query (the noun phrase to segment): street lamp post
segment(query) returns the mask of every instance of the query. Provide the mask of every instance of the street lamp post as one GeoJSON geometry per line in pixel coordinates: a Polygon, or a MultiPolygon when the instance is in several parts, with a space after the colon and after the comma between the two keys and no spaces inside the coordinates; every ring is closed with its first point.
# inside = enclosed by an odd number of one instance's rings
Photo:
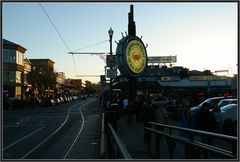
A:
{"type": "MultiPolygon", "coordinates": [[[[109,38],[110,46],[110,55],[112,55],[112,41],[113,33],[114,33],[111,27],[110,28],[108,32],[109,36],[110,40],[109,38]]],[[[110,93],[109,91],[110,101],[112,98],[112,78],[110,78],[110,93]]],[[[112,69],[112,67],[109,68],[112,69]]]]}

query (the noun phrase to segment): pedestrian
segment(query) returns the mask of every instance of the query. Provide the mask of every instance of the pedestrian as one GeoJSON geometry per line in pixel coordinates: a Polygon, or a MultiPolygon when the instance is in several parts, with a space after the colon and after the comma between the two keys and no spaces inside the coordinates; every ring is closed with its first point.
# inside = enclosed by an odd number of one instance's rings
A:
{"type": "MultiPolygon", "coordinates": [[[[154,113],[155,118],[155,122],[159,123],[160,124],[168,124],[168,113],[165,107],[164,108],[164,104],[153,104],[153,107],[156,109],[154,113]]],[[[176,142],[172,138],[168,137],[166,137],[167,146],[168,146],[169,157],[172,159],[174,155],[175,148],[176,142]]],[[[156,157],[158,158],[160,155],[160,139],[162,138],[160,134],[156,134],[156,157]]],[[[164,127],[162,126],[157,126],[156,128],[157,130],[162,132],[164,131],[164,127]]]]}
{"type": "Polygon", "coordinates": [[[106,109],[108,112],[111,108],[111,102],[112,101],[108,100],[106,105],[106,109]]]}
{"type": "Polygon", "coordinates": [[[137,122],[141,122],[142,118],[143,104],[143,98],[141,94],[139,97],[138,95],[136,102],[137,102],[136,105],[137,105],[136,110],[136,120],[137,122]]]}
{"type": "MultiPolygon", "coordinates": [[[[151,101],[149,97],[150,96],[146,96],[143,106],[143,120],[144,128],[146,127],[151,128],[151,124],[148,122],[153,122],[155,121],[154,116],[154,109],[152,108],[151,101]]],[[[144,141],[146,142],[148,151],[150,150],[151,134],[152,133],[148,130],[144,129],[144,141]]]]}
{"type": "Polygon", "coordinates": [[[155,120],[157,123],[164,124],[168,124],[168,113],[163,104],[157,104],[159,105],[155,104],[152,104],[154,105],[152,106],[156,108],[155,115],[155,120]]]}
{"type": "MultiPolygon", "coordinates": [[[[233,136],[237,137],[237,133],[238,131],[237,127],[238,123],[237,125],[237,121],[238,120],[234,121],[231,119],[227,119],[223,122],[223,126],[222,133],[226,135],[233,136]]],[[[236,155],[237,151],[237,141],[232,140],[231,143],[232,147],[232,151],[233,155],[237,156],[236,155]]]]}
{"type": "MultiPolygon", "coordinates": [[[[200,113],[196,114],[196,118],[195,118],[198,124],[198,129],[204,131],[210,132],[214,132],[216,124],[216,122],[213,113],[209,111],[210,106],[209,105],[208,103],[203,103],[202,108],[200,113]]],[[[201,142],[206,143],[206,144],[211,145],[212,143],[212,138],[211,136],[202,134],[201,137],[201,142]]],[[[207,151],[203,151],[203,158],[207,159],[208,157],[208,153],[207,151]]]]}
{"type": "Polygon", "coordinates": [[[140,110],[139,112],[140,108],[139,110],[140,106],[140,98],[138,94],[135,99],[135,106],[136,104],[135,109],[136,123],[139,121],[140,115],[140,110]]]}
{"type": "Polygon", "coordinates": [[[123,106],[123,114],[126,114],[127,112],[128,103],[128,99],[125,97],[123,100],[122,104],[123,106]]]}
{"type": "Polygon", "coordinates": [[[134,100],[130,100],[129,103],[129,105],[127,107],[127,115],[128,117],[127,122],[128,124],[132,124],[133,120],[133,115],[135,108],[135,104],[134,100]]]}
{"type": "Polygon", "coordinates": [[[223,132],[222,131],[221,129],[223,117],[219,106],[218,105],[214,105],[212,111],[213,114],[215,119],[216,124],[214,132],[219,133],[223,132]]]}
{"type": "MultiPolygon", "coordinates": [[[[194,119],[192,115],[191,108],[190,110],[189,108],[184,111],[183,116],[181,122],[181,127],[190,129],[194,129],[194,119]]],[[[184,151],[186,159],[192,159],[194,156],[193,150],[194,150],[193,146],[191,144],[185,143],[185,149],[184,151]]],[[[189,132],[185,131],[183,131],[182,130],[181,135],[183,138],[187,138],[191,140],[193,140],[193,134],[189,132]]]]}

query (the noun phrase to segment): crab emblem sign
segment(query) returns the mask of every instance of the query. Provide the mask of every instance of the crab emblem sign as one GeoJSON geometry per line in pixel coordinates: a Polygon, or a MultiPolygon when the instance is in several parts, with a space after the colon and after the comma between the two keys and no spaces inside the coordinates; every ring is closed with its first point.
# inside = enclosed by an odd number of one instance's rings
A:
{"type": "Polygon", "coordinates": [[[130,41],[126,49],[126,56],[127,64],[132,72],[137,74],[141,73],[144,69],[146,64],[146,56],[144,47],[142,43],[136,40],[131,40],[133,41],[130,41]]]}
{"type": "Polygon", "coordinates": [[[138,37],[134,36],[130,37],[125,37],[120,40],[121,43],[118,44],[117,51],[116,53],[118,54],[117,61],[119,69],[122,75],[129,77],[137,77],[141,75],[144,71],[146,67],[147,63],[147,56],[146,49],[144,46],[143,42],[138,37]]]}

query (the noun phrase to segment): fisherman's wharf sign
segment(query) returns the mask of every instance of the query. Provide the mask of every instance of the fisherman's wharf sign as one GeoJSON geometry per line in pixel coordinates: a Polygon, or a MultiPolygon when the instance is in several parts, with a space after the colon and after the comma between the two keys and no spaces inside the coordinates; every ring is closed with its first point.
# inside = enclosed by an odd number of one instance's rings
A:
{"type": "Polygon", "coordinates": [[[136,36],[132,36],[130,37],[128,36],[121,39],[118,44],[116,53],[117,55],[117,59],[118,67],[122,75],[126,76],[127,77],[137,77],[142,75],[146,67],[147,63],[147,54],[146,49],[141,39],[136,36]]]}
{"type": "Polygon", "coordinates": [[[126,54],[127,64],[132,72],[136,74],[137,74],[141,73],[144,69],[146,64],[146,55],[144,47],[142,43],[136,40],[132,40],[128,45],[126,49],[126,54]]]}

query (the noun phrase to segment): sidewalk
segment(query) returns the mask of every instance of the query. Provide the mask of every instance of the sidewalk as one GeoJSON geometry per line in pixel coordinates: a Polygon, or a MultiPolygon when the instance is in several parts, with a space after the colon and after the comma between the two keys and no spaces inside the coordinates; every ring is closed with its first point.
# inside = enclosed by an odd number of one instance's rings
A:
{"type": "Polygon", "coordinates": [[[124,144],[129,153],[133,159],[152,159],[147,152],[146,147],[144,143],[144,127],[142,122],[140,122],[136,123],[135,118],[133,118],[133,122],[132,124],[128,124],[127,121],[127,115],[121,115],[117,122],[117,133],[124,144]]]}
{"type": "MultiPolygon", "coordinates": [[[[143,122],[137,122],[136,124],[135,117],[133,117],[133,123],[128,125],[127,120],[127,115],[121,115],[117,122],[117,133],[124,144],[129,153],[133,159],[170,159],[169,156],[167,143],[165,138],[160,139],[160,157],[156,157],[155,148],[155,135],[152,134],[151,147],[149,153],[147,150],[147,146],[145,142],[144,141],[144,127],[143,122]]],[[[173,159],[184,159],[184,146],[178,143],[177,143],[175,148],[174,155],[173,159]]],[[[179,124],[171,119],[168,124],[177,126],[179,124]]]]}

